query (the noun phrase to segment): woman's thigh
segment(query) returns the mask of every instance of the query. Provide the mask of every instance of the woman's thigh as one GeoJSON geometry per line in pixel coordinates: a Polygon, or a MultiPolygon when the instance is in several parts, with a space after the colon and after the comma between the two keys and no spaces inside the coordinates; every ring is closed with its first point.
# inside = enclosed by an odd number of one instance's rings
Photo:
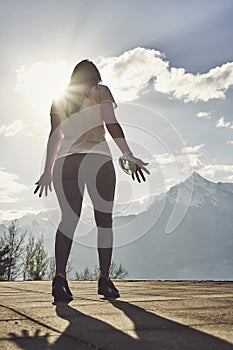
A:
{"type": "Polygon", "coordinates": [[[111,220],[113,207],[115,190],[116,180],[115,170],[112,161],[109,157],[103,155],[97,154],[91,154],[87,160],[85,167],[86,171],[89,168],[90,170],[86,172],[86,176],[85,180],[88,192],[94,207],[97,224],[101,221],[111,220]]]}
{"type": "Polygon", "coordinates": [[[78,154],[74,154],[66,157],[57,159],[55,162],[53,170],[53,184],[56,195],[63,215],[71,215],[72,213],[79,217],[80,215],[83,198],[84,184],[78,180],[79,178],[79,167],[81,162],[81,158],[78,154]]]}

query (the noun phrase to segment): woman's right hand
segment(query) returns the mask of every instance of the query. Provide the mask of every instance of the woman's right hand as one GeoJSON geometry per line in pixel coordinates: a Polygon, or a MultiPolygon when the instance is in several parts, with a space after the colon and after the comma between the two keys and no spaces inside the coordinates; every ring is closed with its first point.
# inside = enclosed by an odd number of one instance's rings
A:
{"type": "Polygon", "coordinates": [[[52,176],[51,172],[47,172],[45,171],[41,176],[39,180],[35,183],[37,186],[35,190],[34,189],[34,194],[36,194],[40,189],[39,193],[39,197],[41,197],[43,193],[43,191],[45,192],[45,196],[49,195],[48,194],[48,189],[49,187],[51,193],[52,189],[51,185],[52,181],[52,176]]]}

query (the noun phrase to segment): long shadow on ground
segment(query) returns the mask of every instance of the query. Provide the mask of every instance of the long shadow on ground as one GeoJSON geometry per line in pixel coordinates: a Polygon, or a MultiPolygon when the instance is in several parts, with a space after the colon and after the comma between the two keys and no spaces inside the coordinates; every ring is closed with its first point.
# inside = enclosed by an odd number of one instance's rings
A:
{"type": "MultiPolygon", "coordinates": [[[[100,320],[83,313],[68,305],[57,305],[56,308],[57,315],[61,318],[66,320],[70,323],[66,329],[54,343],[49,344],[48,339],[48,335],[40,336],[39,331],[36,332],[34,336],[30,337],[25,330],[22,330],[22,335],[11,334],[13,340],[21,349],[28,350],[55,350],[100,349],[154,350],[164,350],[169,349],[176,350],[233,350],[233,345],[227,342],[215,337],[156,315],[137,306],[121,300],[109,300],[112,306],[122,311],[134,324],[134,330],[137,336],[137,339],[115,328],[106,322],[100,320]]],[[[124,324],[120,327],[124,330],[124,324]]],[[[108,319],[112,316],[108,314],[108,319]]]]}

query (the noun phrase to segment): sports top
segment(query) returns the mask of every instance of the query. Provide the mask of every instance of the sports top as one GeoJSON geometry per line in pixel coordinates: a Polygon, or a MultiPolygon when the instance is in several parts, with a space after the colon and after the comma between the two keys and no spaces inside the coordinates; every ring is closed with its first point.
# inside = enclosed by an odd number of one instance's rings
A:
{"type": "Polygon", "coordinates": [[[63,136],[56,157],[56,159],[75,153],[100,153],[111,157],[111,153],[105,137],[105,129],[101,110],[103,103],[112,103],[114,108],[118,107],[109,88],[103,84],[99,84],[91,88],[88,95],[84,99],[80,110],[68,116],[66,112],[67,103],[67,99],[62,99],[54,100],[51,107],[50,115],[58,115],[60,120],[60,124],[63,136]]]}

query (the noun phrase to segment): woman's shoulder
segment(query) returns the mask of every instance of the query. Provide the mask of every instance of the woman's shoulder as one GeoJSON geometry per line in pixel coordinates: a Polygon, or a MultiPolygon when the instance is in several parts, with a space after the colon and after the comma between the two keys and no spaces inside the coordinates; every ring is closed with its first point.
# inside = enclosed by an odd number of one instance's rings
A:
{"type": "Polygon", "coordinates": [[[50,115],[54,114],[58,115],[62,115],[64,113],[66,106],[66,99],[62,96],[63,97],[54,98],[52,101],[50,112],[50,115]]]}
{"type": "Polygon", "coordinates": [[[103,92],[110,91],[110,88],[106,85],[102,84],[98,84],[98,86],[101,92],[102,91],[103,92]]]}
{"type": "Polygon", "coordinates": [[[117,105],[110,89],[107,85],[99,84],[98,84],[96,88],[97,92],[99,96],[99,101],[100,99],[101,103],[108,102],[112,102],[115,109],[117,106],[117,105]]]}
{"type": "Polygon", "coordinates": [[[99,93],[101,94],[105,94],[109,92],[110,92],[110,90],[108,86],[98,83],[99,84],[95,85],[92,87],[90,92],[93,94],[99,93]]]}

